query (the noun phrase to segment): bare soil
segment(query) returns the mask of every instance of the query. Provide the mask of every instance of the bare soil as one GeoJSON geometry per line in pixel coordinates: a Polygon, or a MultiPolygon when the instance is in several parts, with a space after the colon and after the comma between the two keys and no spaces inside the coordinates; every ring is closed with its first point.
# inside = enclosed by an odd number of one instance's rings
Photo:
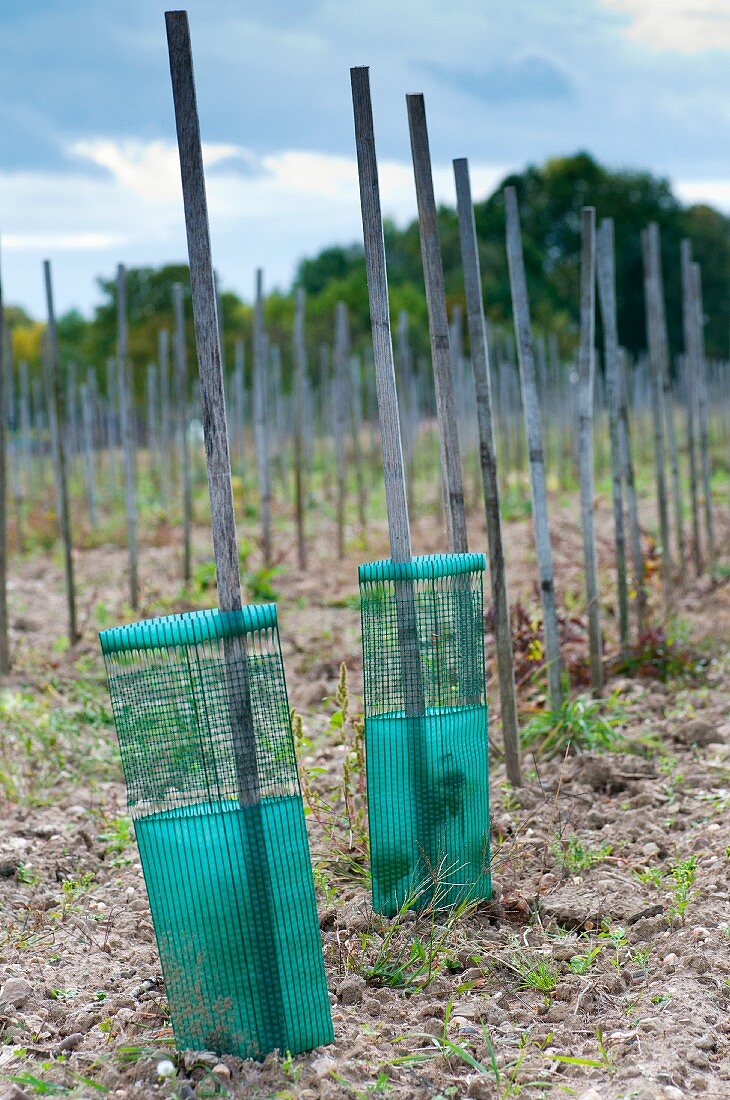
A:
{"type": "MultiPolygon", "coordinates": [[[[126,605],[125,554],[116,547],[101,547],[76,553],[84,637],[72,651],[62,651],[64,612],[59,561],[44,553],[15,564],[10,595],[16,668],[3,691],[0,715],[0,986],[0,1099],[49,1094],[129,1098],[231,1095],[237,1097],[525,1097],[571,1095],[593,1100],[730,1096],[730,584],[688,578],[674,605],[689,648],[703,659],[696,676],[668,682],[621,676],[606,687],[621,706],[621,751],[525,762],[529,781],[518,791],[505,784],[491,656],[492,823],[495,899],[460,917],[407,914],[385,943],[397,964],[407,960],[413,942],[426,946],[433,970],[396,989],[383,984],[377,965],[390,924],[370,910],[366,882],[332,854],[325,825],[309,818],[322,933],[336,1037],[332,1046],[292,1059],[271,1055],[261,1064],[174,1049],[154,936],[137,852],[124,826],[125,798],[95,630],[133,617],[126,605]],[[160,1080],[157,1067],[169,1058],[175,1075],[160,1080]],[[682,868],[694,866],[693,879],[681,895],[682,868]],[[541,972],[551,988],[534,988],[541,972]]],[[[383,525],[370,529],[366,547],[353,531],[346,561],[337,561],[330,527],[319,531],[310,573],[298,577],[291,547],[283,551],[276,584],[290,696],[312,744],[301,766],[324,769],[306,785],[324,792],[339,785],[344,747],[328,725],[341,661],[346,663],[353,710],[359,707],[361,667],[355,564],[388,553],[383,525]]],[[[556,572],[566,626],[566,656],[579,683],[584,656],[579,534],[569,511],[554,509],[556,572]]],[[[146,614],[182,609],[178,548],[160,537],[143,546],[140,567],[146,614]]],[[[526,520],[507,524],[511,598],[534,613],[534,556],[526,520]]],[[[413,541],[421,553],[444,548],[437,522],[427,517],[417,523],[413,541]]],[[[610,521],[604,504],[599,510],[603,588],[611,593],[610,521]]],[[[526,717],[541,706],[540,691],[526,682],[522,692],[526,717]]],[[[615,649],[611,599],[605,612],[608,653],[615,649]]],[[[197,560],[209,553],[205,531],[197,531],[197,560]]],[[[485,545],[480,523],[473,523],[473,544],[485,545]]],[[[719,536],[730,546],[730,529],[720,526],[719,536]]]]}

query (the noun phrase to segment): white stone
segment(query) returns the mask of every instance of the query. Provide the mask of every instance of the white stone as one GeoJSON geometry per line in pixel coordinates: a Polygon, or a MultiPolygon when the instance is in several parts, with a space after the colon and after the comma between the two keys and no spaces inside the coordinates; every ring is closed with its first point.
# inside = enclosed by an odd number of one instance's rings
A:
{"type": "Polygon", "coordinates": [[[311,1067],[318,1079],[322,1079],[328,1076],[333,1069],[336,1069],[337,1063],[334,1058],[324,1055],[319,1057],[312,1062],[311,1067]]]}
{"type": "Polygon", "coordinates": [[[33,993],[33,987],[26,979],[18,977],[10,977],[4,983],[0,989],[0,1003],[10,1004],[16,1008],[21,1008],[27,1003],[33,993]]]}

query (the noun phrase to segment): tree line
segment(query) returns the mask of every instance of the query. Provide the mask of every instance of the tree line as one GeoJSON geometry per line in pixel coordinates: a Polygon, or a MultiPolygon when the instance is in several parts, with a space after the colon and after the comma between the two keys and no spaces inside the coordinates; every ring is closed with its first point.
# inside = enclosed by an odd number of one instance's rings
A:
{"type": "MultiPolygon", "coordinates": [[[[572,156],[555,158],[506,177],[489,197],[474,206],[486,317],[497,326],[511,324],[510,282],[504,243],[504,187],[514,186],[521,210],[526,274],[530,291],[535,333],[555,333],[563,356],[575,355],[579,333],[580,209],[590,202],[616,225],[618,335],[620,344],[634,355],[647,346],[640,231],[654,221],[660,232],[671,356],[682,351],[680,241],[688,237],[703,272],[707,356],[720,359],[728,358],[730,279],[730,218],[706,204],[682,205],[667,180],[641,170],[607,168],[583,151],[572,156]]],[[[267,293],[265,320],[272,342],[282,345],[284,381],[287,385],[295,356],[289,354],[297,288],[305,290],[307,298],[308,338],[314,348],[331,340],[336,305],[340,300],[348,305],[353,346],[368,344],[369,318],[364,253],[360,244],[330,246],[300,261],[290,288],[267,293]]],[[[159,329],[173,327],[172,285],[188,285],[188,265],[169,264],[158,267],[130,268],[126,277],[130,361],[140,369],[157,358],[159,329]]],[[[417,219],[403,228],[385,221],[392,314],[407,310],[415,352],[428,352],[428,329],[417,219]]],[[[116,277],[98,278],[102,299],[89,320],[73,309],[57,319],[61,363],[102,363],[116,352],[116,277]]],[[[438,213],[447,305],[465,307],[460,269],[458,218],[455,207],[440,205],[438,213]]],[[[233,364],[235,341],[243,339],[251,346],[254,306],[233,291],[223,289],[219,297],[225,363],[233,364]]],[[[6,322],[12,332],[14,359],[28,361],[31,370],[39,369],[43,326],[16,307],[6,307],[6,322]]],[[[193,350],[192,320],[188,320],[187,340],[193,350]]]]}

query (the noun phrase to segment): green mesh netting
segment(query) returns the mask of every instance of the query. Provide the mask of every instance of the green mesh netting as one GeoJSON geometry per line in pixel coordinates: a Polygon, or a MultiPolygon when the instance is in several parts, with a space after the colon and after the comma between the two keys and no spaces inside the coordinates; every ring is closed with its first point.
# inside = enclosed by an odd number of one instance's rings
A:
{"type": "Polygon", "coordinates": [[[365,692],[367,784],[374,910],[393,916],[405,904],[444,907],[491,896],[489,832],[488,739],[484,652],[483,599],[484,555],[428,555],[399,565],[387,560],[359,567],[365,692]]]}
{"type": "Polygon", "coordinates": [[[149,897],[177,1046],[262,1059],[271,1050],[298,1052],[332,1041],[333,1035],[302,802],[295,757],[275,605],[265,605],[225,613],[214,610],[171,616],[104,631],[100,634],[131,811],[149,897]]]}

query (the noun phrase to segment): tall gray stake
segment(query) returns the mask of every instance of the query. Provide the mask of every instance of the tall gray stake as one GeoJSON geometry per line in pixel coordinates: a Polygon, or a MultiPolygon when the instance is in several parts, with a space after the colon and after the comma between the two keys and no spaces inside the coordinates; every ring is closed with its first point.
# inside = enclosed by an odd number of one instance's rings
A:
{"type": "Polygon", "coordinates": [[[471,357],[475,383],[480,446],[480,457],[489,549],[489,563],[495,630],[497,663],[507,776],[511,784],[518,787],[522,783],[518,718],[513,663],[513,656],[497,471],[497,459],[494,435],[489,356],[483,307],[483,296],[474,213],[467,159],[456,159],[454,165],[462,262],[464,276],[471,357]]]}
{"type": "Polygon", "coordinates": [[[449,551],[460,553],[468,552],[466,516],[460,458],[455,398],[451,362],[443,267],[440,246],[424,100],[423,95],[407,95],[407,102],[410,136],[417,198],[422,260],[423,264],[440,439],[442,471],[449,551]]]}
{"type": "Polygon", "coordinates": [[[647,338],[649,357],[654,438],[655,466],[661,549],[661,574],[662,578],[665,616],[668,612],[671,600],[672,574],[670,536],[666,484],[664,427],[665,422],[664,407],[664,392],[661,377],[661,368],[655,309],[656,293],[656,276],[651,261],[649,233],[646,229],[641,232],[641,241],[644,269],[644,289],[647,338]]]}
{"type": "Polygon", "coordinates": [[[175,388],[178,405],[178,421],[177,428],[180,444],[182,484],[183,522],[183,577],[185,585],[189,585],[192,574],[192,556],[191,539],[192,517],[192,495],[188,427],[189,420],[188,397],[189,392],[185,330],[183,291],[182,283],[175,283],[172,288],[174,319],[174,341],[173,345],[175,388]]]}
{"type": "Polygon", "coordinates": [[[597,277],[604,336],[604,353],[612,474],[612,489],[620,646],[624,656],[629,650],[629,600],[627,578],[625,525],[624,520],[621,452],[619,428],[619,402],[620,366],[616,311],[613,239],[613,223],[611,219],[603,219],[597,235],[597,277]]]}
{"type": "Polygon", "coordinates": [[[593,422],[595,360],[595,303],[596,257],[595,211],[594,207],[584,207],[581,212],[581,234],[582,242],[578,409],[579,413],[579,476],[589,636],[591,681],[594,694],[599,695],[603,688],[602,643],[598,577],[594,522],[594,467],[593,422]]]}
{"type": "Polygon", "coordinates": [[[126,272],[123,264],[119,264],[117,275],[117,376],[119,391],[120,425],[122,438],[129,566],[130,605],[135,610],[138,606],[138,569],[135,448],[133,389],[131,382],[128,358],[128,336],[126,312],[126,272]]]}
{"type": "Polygon", "coordinates": [[[44,274],[48,321],[46,351],[44,358],[44,378],[55,478],[60,531],[63,545],[68,618],[68,635],[72,646],[79,638],[77,627],[74,573],[66,468],[66,459],[64,437],[59,421],[62,398],[57,333],[53,297],[50,261],[44,260],[44,274]]]}
{"type": "MultiPolygon", "coordinates": [[[[412,553],[390,319],[386,261],[368,67],[358,67],[350,69],[355,128],[359,183],[378,406],[391,556],[394,563],[410,562],[412,553]]],[[[416,833],[420,850],[429,856],[429,825],[424,816],[425,807],[421,763],[424,757],[422,724],[418,719],[426,713],[413,584],[407,581],[396,585],[397,630],[404,681],[403,688],[406,714],[414,719],[410,725],[414,743],[410,757],[413,768],[411,779],[415,793],[416,833]]]]}
{"type": "Polygon", "coordinates": [[[7,540],[7,453],[6,424],[7,420],[6,397],[5,325],[1,267],[0,269],[0,675],[6,675],[10,669],[7,592],[7,573],[8,569],[7,540]]]}
{"type": "Polygon", "coordinates": [[[513,186],[504,189],[506,221],[506,240],[525,426],[530,472],[534,527],[544,627],[550,706],[553,711],[558,711],[562,704],[561,663],[560,658],[558,626],[548,514],[542,430],[536,380],[528,295],[516,192],[513,186]]]}

